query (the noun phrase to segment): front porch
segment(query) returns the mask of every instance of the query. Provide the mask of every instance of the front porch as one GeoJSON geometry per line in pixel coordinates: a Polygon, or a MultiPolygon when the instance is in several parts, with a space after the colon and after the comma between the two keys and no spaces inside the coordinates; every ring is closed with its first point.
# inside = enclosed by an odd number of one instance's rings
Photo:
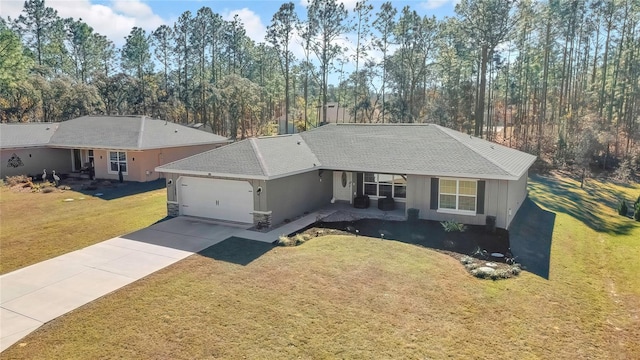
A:
{"type": "Polygon", "coordinates": [[[319,213],[327,213],[330,214],[320,219],[325,222],[346,221],[351,221],[368,218],[373,219],[404,221],[407,219],[406,212],[406,204],[403,202],[395,202],[395,209],[388,211],[379,210],[376,204],[376,200],[372,200],[371,206],[364,208],[356,208],[351,204],[339,202],[323,206],[319,211],[319,213]]]}

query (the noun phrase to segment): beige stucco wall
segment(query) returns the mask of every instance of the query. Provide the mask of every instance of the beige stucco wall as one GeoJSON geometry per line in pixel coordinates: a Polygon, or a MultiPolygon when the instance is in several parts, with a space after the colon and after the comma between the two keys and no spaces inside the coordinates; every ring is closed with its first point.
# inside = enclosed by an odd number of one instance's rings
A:
{"type": "Polygon", "coordinates": [[[508,181],[504,180],[485,180],[485,197],[484,214],[478,214],[474,216],[443,213],[430,209],[431,191],[431,177],[427,176],[413,175],[409,175],[407,179],[408,184],[407,189],[407,209],[412,208],[416,208],[420,210],[419,215],[420,218],[438,221],[450,220],[454,220],[462,223],[474,225],[485,225],[487,215],[496,216],[496,225],[501,228],[507,227],[508,181]]]}
{"type": "Polygon", "coordinates": [[[325,204],[329,204],[333,194],[333,172],[328,170],[323,170],[321,178],[318,170],[313,170],[308,172],[273,180],[266,181],[266,185],[261,196],[266,196],[267,202],[261,205],[267,209],[272,211],[272,222],[274,225],[301,215],[305,212],[316,210],[325,204]]]}
{"type": "Polygon", "coordinates": [[[72,161],[71,150],[65,149],[42,148],[10,149],[4,149],[0,150],[0,177],[5,178],[6,176],[25,175],[35,176],[39,179],[43,172],[43,169],[47,169],[49,179],[52,179],[52,170],[55,170],[57,174],[63,174],[71,172],[72,161]],[[9,159],[15,154],[19,157],[24,165],[16,168],[8,166],[9,159]]]}
{"type": "MultiPolygon", "coordinates": [[[[123,177],[125,181],[134,181],[143,182],[155,180],[163,175],[154,171],[155,167],[200,153],[221,146],[221,144],[208,144],[204,145],[177,147],[139,151],[127,151],[127,159],[128,171],[123,177]]],[[[118,179],[118,174],[109,172],[108,150],[94,150],[95,174],[96,178],[101,179],[118,179]]]]}

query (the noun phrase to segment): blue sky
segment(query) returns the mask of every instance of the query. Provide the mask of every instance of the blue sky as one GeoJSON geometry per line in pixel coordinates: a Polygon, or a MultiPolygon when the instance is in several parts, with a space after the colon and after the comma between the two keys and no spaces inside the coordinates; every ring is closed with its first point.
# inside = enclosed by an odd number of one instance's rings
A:
{"type": "MultiPolygon", "coordinates": [[[[164,24],[172,24],[185,11],[189,10],[194,13],[203,6],[207,6],[227,19],[231,19],[235,14],[239,15],[247,29],[247,34],[256,41],[264,41],[264,33],[273,15],[284,1],[261,0],[214,1],[194,0],[190,1],[162,0],[45,0],[46,5],[55,9],[61,17],[81,18],[98,32],[110,38],[117,46],[121,46],[125,37],[133,26],[141,27],[149,32],[164,24]]],[[[410,1],[393,1],[394,6],[399,10],[407,4],[422,15],[434,15],[439,18],[454,15],[454,7],[457,0],[414,0],[410,1]]],[[[23,8],[24,0],[1,0],[0,5],[0,16],[14,18],[18,16],[23,8]]],[[[294,0],[298,13],[304,17],[307,0],[294,0]]],[[[353,9],[357,0],[343,0],[347,9],[353,9]]],[[[375,0],[370,2],[374,7],[376,13],[383,1],[375,0]]]]}

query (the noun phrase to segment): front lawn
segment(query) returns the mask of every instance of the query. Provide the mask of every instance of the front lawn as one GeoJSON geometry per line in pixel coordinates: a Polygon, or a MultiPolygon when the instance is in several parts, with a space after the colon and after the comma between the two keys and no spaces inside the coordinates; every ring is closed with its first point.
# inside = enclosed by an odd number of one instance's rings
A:
{"type": "Polygon", "coordinates": [[[105,195],[113,195],[110,200],[68,190],[63,192],[59,190],[49,193],[18,192],[6,186],[0,187],[0,274],[2,274],[42,261],[121,235],[143,228],[163,218],[166,214],[166,190],[159,189],[131,194],[124,194],[124,190],[141,188],[145,190],[144,185],[127,184],[123,186],[105,191],[105,195]]]}
{"type": "Polygon", "coordinates": [[[640,186],[627,187],[591,181],[583,191],[575,181],[565,178],[533,177],[530,197],[543,207],[556,211],[548,279],[526,272],[508,281],[490,281],[474,279],[454,258],[416,245],[359,236],[326,236],[313,239],[298,247],[263,249],[265,245],[236,239],[214,246],[49,323],[3,353],[3,358],[163,358],[180,359],[203,358],[445,358],[449,355],[455,358],[537,359],[541,358],[640,359],[640,264],[640,223],[619,218],[601,197],[612,191],[634,198],[640,193],[640,186]],[[574,208],[586,205],[597,214],[579,217],[574,208]],[[571,202],[562,202],[560,190],[572,193],[571,202]],[[241,255],[247,253],[263,254],[249,262],[241,255]]]}

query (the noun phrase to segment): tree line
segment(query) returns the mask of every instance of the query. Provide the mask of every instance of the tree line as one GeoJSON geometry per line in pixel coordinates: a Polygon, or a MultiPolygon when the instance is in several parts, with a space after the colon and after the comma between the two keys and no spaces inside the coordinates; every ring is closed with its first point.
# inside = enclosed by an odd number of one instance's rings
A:
{"type": "Polygon", "coordinates": [[[326,121],[327,111],[319,111],[331,101],[349,109],[349,121],[379,123],[432,122],[537,154],[557,164],[590,162],[598,154],[604,163],[640,155],[640,0],[462,0],[456,5],[455,16],[442,19],[421,15],[409,6],[398,9],[389,0],[376,8],[366,0],[359,1],[350,12],[337,0],[310,0],[304,17],[299,17],[293,2],[284,3],[272,18],[263,42],[250,40],[238,15],[229,21],[205,5],[195,13],[186,10],[172,25],[163,25],[148,34],[143,28],[133,27],[120,48],[79,19],[62,18],[42,0],[26,0],[22,14],[16,19],[0,19],[0,121],[61,121],[88,114],[142,114],[185,124],[202,123],[217,134],[240,138],[271,133],[274,118],[295,125],[296,131],[312,128],[326,121]],[[293,49],[301,49],[295,57],[293,49]]]}

